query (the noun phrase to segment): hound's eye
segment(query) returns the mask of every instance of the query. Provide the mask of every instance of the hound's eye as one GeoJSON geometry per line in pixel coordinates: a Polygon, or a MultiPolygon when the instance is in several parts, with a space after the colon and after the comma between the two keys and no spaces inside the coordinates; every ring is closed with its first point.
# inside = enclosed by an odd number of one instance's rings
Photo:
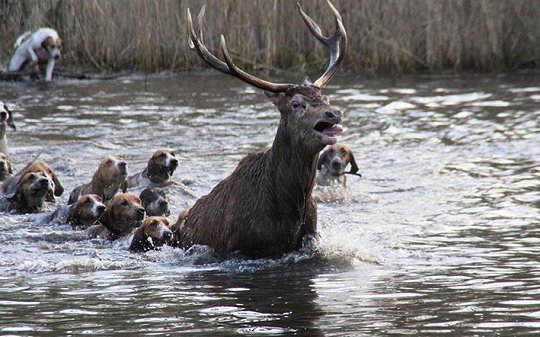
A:
{"type": "Polygon", "coordinates": [[[166,156],[166,153],[162,153],[158,156],[161,158],[166,158],[167,154],[166,156]]]}
{"type": "Polygon", "coordinates": [[[121,202],[121,206],[128,206],[129,204],[130,203],[126,200],[125,200],[121,202]]]}
{"type": "Polygon", "coordinates": [[[175,156],[175,151],[170,151],[170,154],[173,156],[175,156]]]}
{"type": "Polygon", "coordinates": [[[158,222],[153,222],[148,225],[152,228],[157,228],[159,224],[158,222]]]}
{"type": "Polygon", "coordinates": [[[105,162],[105,165],[109,166],[114,162],[110,159],[107,159],[105,162]]]}

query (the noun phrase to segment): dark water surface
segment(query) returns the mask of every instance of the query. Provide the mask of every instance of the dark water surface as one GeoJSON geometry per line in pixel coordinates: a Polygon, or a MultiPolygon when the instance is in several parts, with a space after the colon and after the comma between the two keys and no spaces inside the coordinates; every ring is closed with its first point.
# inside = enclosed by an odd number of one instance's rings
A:
{"type": "MultiPolygon", "coordinates": [[[[326,90],[334,104],[345,112],[343,141],[353,147],[363,178],[351,176],[344,200],[336,202],[331,191],[319,191],[331,202],[319,203],[319,226],[321,239],[314,251],[297,252],[276,260],[211,262],[203,249],[191,254],[172,248],[141,254],[128,253],[129,241],[107,242],[86,239],[85,233],[62,226],[37,226],[26,221],[26,216],[0,215],[0,336],[138,336],[244,336],[540,336],[540,95],[539,74],[508,76],[419,77],[390,80],[362,80],[356,77],[338,78],[326,90]]],[[[110,153],[126,159],[132,173],[142,170],[151,154],[158,148],[175,148],[181,163],[173,178],[178,183],[167,189],[174,217],[231,172],[243,155],[269,147],[280,115],[261,93],[225,75],[200,75],[129,77],[107,81],[62,81],[48,85],[32,83],[0,83],[0,100],[6,101],[14,111],[18,130],[7,134],[17,170],[39,155],[59,172],[67,192],[80,183],[89,181],[100,160],[110,153]]],[[[58,202],[67,202],[68,192],[58,202]]]]}

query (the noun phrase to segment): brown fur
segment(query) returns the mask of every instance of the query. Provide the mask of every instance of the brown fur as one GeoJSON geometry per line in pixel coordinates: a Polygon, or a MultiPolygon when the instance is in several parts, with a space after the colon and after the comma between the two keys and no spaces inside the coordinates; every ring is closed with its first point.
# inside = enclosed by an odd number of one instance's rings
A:
{"type": "Polygon", "coordinates": [[[13,193],[17,185],[20,178],[26,174],[31,172],[38,173],[40,172],[44,174],[50,179],[53,184],[53,193],[50,193],[47,197],[47,201],[54,201],[54,196],[60,196],[64,193],[64,188],[61,183],[57,175],[54,171],[48,164],[43,161],[39,160],[35,160],[27,165],[27,166],[18,172],[12,177],[5,180],[2,186],[3,193],[8,194],[13,193]]]}
{"type": "Polygon", "coordinates": [[[169,227],[169,220],[165,217],[157,216],[153,216],[145,219],[141,227],[136,230],[129,249],[136,252],[143,252],[151,250],[156,250],[165,244],[170,245],[172,241],[173,234],[169,227]]]}
{"type": "Polygon", "coordinates": [[[6,154],[2,153],[0,153],[0,182],[1,182],[12,176],[13,174],[12,166],[6,154]]]}
{"type": "Polygon", "coordinates": [[[42,172],[30,172],[23,175],[18,181],[13,195],[8,195],[6,199],[8,203],[5,205],[0,210],[14,212],[21,214],[26,213],[36,213],[41,211],[45,208],[47,196],[52,192],[53,184],[47,175],[42,172]]]}
{"type": "Polygon", "coordinates": [[[108,240],[114,240],[128,235],[132,233],[134,229],[140,226],[144,218],[145,212],[140,199],[136,195],[125,193],[114,195],[111,203],[105,212],[101,217],[99,221],[100,225],[95,225],[90,228],[90,236],[93,236],[108,240]]]}
{"type": "Polygon", "coordinates": [[[340,182],[345,188],[347,183],[347,177],[344,175],[346,166],[350,164],[352,169],[348,172],[355,174],[359,171],[353,152],[348,145],[341,143],[336,143],[326,148],[320,155],[317,168],[319,171],[319,175],[317,182],[321,185],[328,185],[334,182],[340,182]]]}
{"type": "Polygon", "coordinates": [[[197,243],[211,246],[220,257],[227,257],[234,254],[253,257],[278,256],[301,248],[304,236],[316,234],[317,215],[315,202],[311,195],[314,184],[318,155],[325,145],[335,143],[335,138],[330,137],[324,132],[332,126],[341,122],[341,112],[328,104],[328,98],[320,94],[320,90],[306,82],[273,97],[273,101],[281,113],[280,123],[272,146],[268,151],[249,155],[242,160],[232,174],[221,182],[207,195],[199,199],[189,211],[184,222],[175,226],[175,234],[181,247],[186,248],[197,243]]]}
{"type": "Polygon", "coordinates": [[[100,196],[107,205],[121,187],[123,193],[125,193],[127,186],[126,180],[127,176],[127,166],[126,162],[120,160],[113,156],[108,156],[101,161],[90,182],[86,184],[76,187],[71,193],[69,197],[68,204],[76,202],[81,195],[90,194],[95,194],[100,196]]]}

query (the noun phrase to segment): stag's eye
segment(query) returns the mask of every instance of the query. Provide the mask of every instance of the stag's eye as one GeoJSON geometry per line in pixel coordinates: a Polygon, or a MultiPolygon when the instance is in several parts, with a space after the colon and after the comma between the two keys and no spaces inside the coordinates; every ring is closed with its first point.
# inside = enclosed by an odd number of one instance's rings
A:
{"type": "Polygon", "coordinates": [[[303,105],[301,102],[297,101],[293,101],[291,104],[292,109],[294,110],[298,110],[305,107],[303,105]]]}

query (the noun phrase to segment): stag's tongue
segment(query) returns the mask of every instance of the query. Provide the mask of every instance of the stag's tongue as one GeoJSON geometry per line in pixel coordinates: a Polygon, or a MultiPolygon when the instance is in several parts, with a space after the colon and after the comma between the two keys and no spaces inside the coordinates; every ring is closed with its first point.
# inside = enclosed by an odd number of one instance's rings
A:
{"type": "Polygon", "coordinates": [[[343,128],[340,124],[336,124],[331,127],[325,129],[321,132],[325,135],[329,137],[334,137],[342,132],[343,132],[343,128]]]}

